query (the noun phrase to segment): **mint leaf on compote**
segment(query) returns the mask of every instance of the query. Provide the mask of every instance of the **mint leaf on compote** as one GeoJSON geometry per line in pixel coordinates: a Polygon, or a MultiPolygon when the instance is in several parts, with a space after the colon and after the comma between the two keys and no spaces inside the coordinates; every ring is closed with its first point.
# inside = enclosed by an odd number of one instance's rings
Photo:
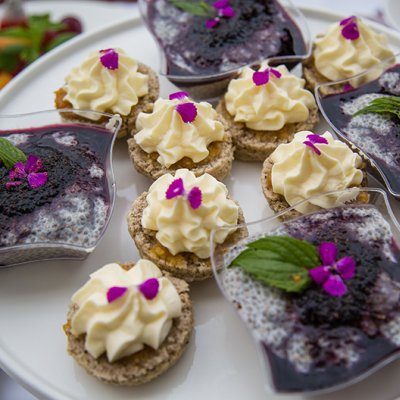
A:
{"type": "Polygon", "coordinates": [[[247,248],[237,257],[232,261],[229,267],[239,267],[249,274],[255,279],[265,284],[290,292],[300,292],[306,289],[313,282],[308,271],[313,268],[319,265],[320,261],[316,247],[305,241],[296,239],[289,236],[267,236],[251,243],[247,244],[247,248]]]}
{"type": "Polygon", "coordinates": [[[9,169],[13,167],[17,162],[26,162],[27,158],[25,154],[8,140],[4,138],[0,138],[0,160],[4,163],[5,167],[9,169]]]}
{"type": "Polygon", "coordinates": [[[352,117],[359,115],[370,113],[388,113],[394,115],[398,118],[400,118],[400,98],[393,96],[384,96],[371,100],[369,104],[365,107],[356,112],[352,117]]]}
{"type": "Polygon", "coordinates": [[[206,17],[212,15],[214,10],[212,6],[203,1],[196,2],[185,0],[170,0],[172,5],[184,11],[196,16],[206,17]]]}

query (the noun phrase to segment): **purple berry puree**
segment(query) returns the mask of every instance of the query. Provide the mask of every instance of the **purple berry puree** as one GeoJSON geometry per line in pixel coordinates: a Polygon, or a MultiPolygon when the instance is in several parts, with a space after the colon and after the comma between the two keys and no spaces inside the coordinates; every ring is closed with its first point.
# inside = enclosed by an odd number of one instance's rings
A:
{"type": "MultiPolygon", "coordinates": [[[[221,18],[220,22],[213,28],[207,28],[205,24],[207,17],[194,16],[173,6],[169,0],[149,0],[147,5],[149,26],[165,54],[167,63],[167,74],[172,75],[185,76],[214,74],[227,71],[250,63],[260,61],[270,57],[288,55],[304,55],[306,51],[304,42],[300,30],[276,0],[232,0],[228,3],[235,9],[235,16],[231,18],[221,18]]],[[[206,3],[213,4],[211,0],[206,3]]]]}
{"type": "Polygon", "coordinates": [[[20,131],[0,132],[1,136],[7,138],[28,155],[32,154],[38,156],[43,162],[43,171],[48,172],[48,182],[41,187],[32,190],[26,182],[19,186],[5,189],[5,185],[8,180],[8,171],[4,164],[0,166],[0,241],[0,247],[31,243],[56,243],[90,247],[95,244],[103,229],[110,211],[110,196],[106,173],[106,163],[112,141],[112,133],[104,129],[72,124],[70,125],[54,125],[20,131]]]}
{"type": "MultiPolygon", "coordinates": [[[[249,325],[271,366],[273,384],[278,391],[285,392],[322,390],[350,381],[400,350],[400,277],[399,250],[395,243],[389,224],[375,207],[371,205],[340,207],[307,215],[286,223],[268,234],[275,235],[287,235],[306,240],[317,246],[322,242],[335,242],[338,249],[338,258],[350,254],[356,262],[356,275],[346,282],[348,293],[342,297],[331,297],[315,284],[300,294],[288,294],[257,282],[239,268],[224,269],[220,277],[227,296],[236,306],[241,316],[249,325]]],[[[243,247],[235,250],[227,256],[226,265],[241,251],[243,247]]],[[[249,242],[260,237],[252,237],[249,242]]]]}
{"type": "Polygon", "coordinates": [[[386,71],[377,79],[369,83],[344,93],[326,96],[321,100],[323,108],[331,122],[341,131],[343,135],[356,145],[363,152],[374,161],[386,177],[392,190],[400,195],[400,122],[398,118],[389,114],[382,114],[370,113],[351,117],[354,113],[368,105],[371,100],[388,95],[393,96],[400,96],[400,65],[395,65],[386,71]]]}

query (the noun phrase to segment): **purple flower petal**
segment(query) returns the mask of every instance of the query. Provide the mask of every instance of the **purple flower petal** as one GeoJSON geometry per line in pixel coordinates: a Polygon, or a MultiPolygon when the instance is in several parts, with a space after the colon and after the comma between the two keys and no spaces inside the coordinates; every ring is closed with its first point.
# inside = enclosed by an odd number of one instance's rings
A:
{"type": "Polygon", "coordinates": [[[194,103],[189,102],[189,103],[178,104],[176,107],[176,110],[180,115],[184,123],[190,123],[194,121],[197,115],[197,109],[194,103]]]}
{"type": "Polygon", "coordinates": [[[330,266],[334,264],[336,258],[337,252],[337,247],[335,243],[331,242],[324,242],[320,244],[318,249],[321,260],[323,264],[323,265],[330,266]]]}
{"type": "Polygon", "coordinates": [[[218,17],[216,17],[212,19],[208,19],[205,24],[206,26],[206,28],[211,29],[218,25],[218,24],[220,20],[218,17]]]}
{"type": "Polygon", "coordinates": [[[127,292],[128,288],[126,287],[112,286],[114,287],[109,288],[107,292],[107,297],[108,303],[110,303],[116,300],[122,296],[127,292]]]}
{"type": "Polygon", "coordinates": [[[351,84],[347,83],[346,83],[343,87],[344,92],[348,92],[354,89],[354,88],[351,84]]]}
{"type": "Polygon", "coordinates": [[[169,96],[169,100],[173,100],[175,99],[182,100],[188,97],[189,97],[188,93],[183,91],[179,91],[177,92],[171,93],[169,96]]]}
{"type": "Polygon", "coordinates": [[[103,54],[100,58],[100,61],[105,68],[112,70],[118,69],[119,60],[119,56],[117,52],[113,49],[105,49],[107,50],[102,50],[99,52],[103,54]]]}
{"type": "Polygon", "coordinates": [[[282,75],[278,70],[273,68],[269,68],[269,70],[273,75],[274,73],[275,77],[280,78],[282,75]]]}
{"type": "Polygon", "coordinates": [[[312,149],[317,155],[321,155],[321,151],[310,141],[303,141],[303,145],[304,144],[312,149]]]}
{"type": "Polygon", "coordinates": [[[213,7],[218,10],[218,9],[222,9],[228,6],[229,6],[229,0],[218,0],[213,3],[213,7]]]}
{"type": "Polygon", "coordinates": [[[327,266],[321,266],[310,269],[308,272],[310,276],[318,285],[322,285],[332,274],[329,267],[327,266]]]}
{"type": "Polygon", "coordinates": [[[29,185],[32,188],[38,188],[42,186],[47,182],[48,178],[48,173],[46,172],[40,172],[38,173],[30,173],[27,178],[29,185]]]}
{"type": "Polygon", "coordinates": [[[148,279],[138,286],[139,290],[147,300],[151,300],[155,298],[156,297],[159,290],[159,282],[157,278],[151,278],[149,279],[148,279]]]}
{"type": "Polygon", "coordinates": [[[43,163],[41,159],[36,156],[33,155],[29,155],[27,160],[25,164],[25,170],[28,174],[37,172],[41,170],[43,166],[43,163]]]}
{"type": "Polygon", "coordinates": [[[230,6],[228,6],[221,9],[219,9],[218,14],[220,16],[230,18],[234,17],[236,14],[235,10],[230,6]]]}
{"type": "Polygon", "coordinates": [[[13,187],[16,187],[22,184],[22,181],[15,181],[11,182],[6,182],[5,186],[7,190],[8,189],[9,189],[13,187]]]}
{"type": "Polygon", "coordinates": [[[307,139],[314,144],[317,143],[324,144],[328,144],[328,143],[327,139],[322,136],[313,134],[309,134],[308,136],[307,134],[307,139]]]}
{"type": "Polygon", "coordinates": [[[351,256],[345,256],[336,262],[336,269],[343,279],[347,280],[351,279],[355,275],[356,265],[355,261],[354,260],[351,256]]]}
{"type": "Polygon", "coordinates": [[[192,209],[196,209],[199,208],[202,202],[202,193],[199,187],[193,187],[188,194],[188,200],[190,205],[192,209]]]}
{"type": "Polygon", "coordinates": [[[351,16],[349,17],[344,19],[340,21],[340,25],[342,26],[346,25],[351,22],[353,22],[356,18],[356,16],[351,16]]]}
{"type": "Polygon", "coordinates": [[[170,184],[166,192],[166,199],[168,199],[168,200],[184,194],[184,187],[182,178],[177,178],[170,184]]]}
{"type": "Polygon", "coordinates": [[[357,24],[356,22],[350,22],[342,28],[341,32],[343,37],[348,40],[354,40],[358,39],[360,35],[357,24]]]}
{"type": "Polygon", "coordinates": [[[11,180],[20,179],[24,179],[27,175],[25,171],[25,167],[23,163],[21,162],[17,162],[9,172],[9,179],[11,180]]]}
{"type": "Polygon", "coordinates": [[[323,285],[323,289],[329,294],[334,297],[340,297],[346,294],[347,292],[347,288],[345,284],[342,280],[338,275],[331,275],[323,285]]]}
{"type": "Polygon", "coordinates": [[[265,71],[257,71],[253,73],[252,79],[255,85],[260,86],[265,84],[269,82],[269,71],[267,70],[265,71]]]}

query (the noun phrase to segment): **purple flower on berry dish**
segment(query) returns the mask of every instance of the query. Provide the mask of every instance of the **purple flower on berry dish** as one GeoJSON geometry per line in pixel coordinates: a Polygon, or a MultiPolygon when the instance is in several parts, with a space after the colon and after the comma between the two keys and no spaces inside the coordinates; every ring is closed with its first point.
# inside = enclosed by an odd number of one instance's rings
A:
{"type": "Polygon", "coordinates": [[[369,172],[385,184],[390,193],[396,197],[400,198],[400,143],[399,139],[400,125],[400,65],[397,61],[397,56],[389,58],[365,72],[349,79],[318,86],[316,90],[316,97],[320,110],[327,121],[341,139],[357,150],[363,157],[367,161],[369,172]]]}
{"type": "MultiPolygon", "coordinates": [[[[313,212],[280,224],[277,216],[246,225],[250,235],[240,243],[224,249],[214,249],[211,254],[214,275],[224,296],[232,305],[249,330],[260,354],[266,374],[267,387],[278,393],[326,393],[354,384],[400,356],[400,342],[398,333],[400,329],[400,226],[391,209],[386,192],[380,189],[365,188],[369,200],[368,204],[351,204],[313,212]]],[[[290,208],[280,213],[288,213],[290,208]]]]}
{"type": "Polygon", "coordinates": [[[116,135],[120,126],[120,117],[102,113],[103,124],[78,123],[65,121],[61,115],[75,110],[53,110],[12,116],[0,116],[0,206],[0,267],[33,261],[57,258],[84,258],[93,251],[105,231],[111,216],[115,198],[115,185],[111,162],[111,153],[116,135]]]}
{"type": "Polygon", "coordinates": [[[230,80],[237,76],[243,66],[257,66],[262,61],[268,59],[276,65],[284,63],[292,67],[308,57],[311,52],[311,38],[303,14],[288,0],[273,0],[257,2],[246,0],[195,1],[187,0],[138,0],[141,15],[159,47],[161,63],[160,73],[182,90],[187,91],[192,99],[213,101],[224,92],[230,80]]]}

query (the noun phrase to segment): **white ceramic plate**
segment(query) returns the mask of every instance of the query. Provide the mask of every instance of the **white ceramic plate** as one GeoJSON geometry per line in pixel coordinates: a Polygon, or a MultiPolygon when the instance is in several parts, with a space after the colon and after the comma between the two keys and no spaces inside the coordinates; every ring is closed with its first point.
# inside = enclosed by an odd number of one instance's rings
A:
{"type": "MultiPolygon", "coordinates": [[[[253,343],[245,328],[222,297],[213,280],[192,285],[191,292],[195,309],[195,331],[188,349],[176,366],[152,383],[138,388],[122,388],[105,385],[90,376],[69,357],[65,351],[66,339],[62,329],[71,294],[86,281],[90,273],[106,263],[113,261],[135,260],[139,256],[127,231],[126,216],[132,201],[150,185],[151,181],[135,172],[128,157],[126,144],[123,140],[116,144],[114,155],[114,167],[117,183],[117,196],[114,214],[105,236],[96,250],[84,262],[58,261],[29,264],[0,271],[0,366],[40,399],[74,400],[93,399],[192,399],[278,399],[282,397],[265,392],[262,375],[253,343]]],[[[158,70],[158,55],[156,46],[140,20],[131,17],[101,30],[76,38],[43,57],[28,68],[0,92],[0,112],[4,115],[53,108],[53,91],[62,85],[64,76],[92,50],[111,47],[122,47],[129,53],[158,70]]],[[[261,164],[250,164],[235,162],[232,173],[225,181],[233,197],[239,201],[248,221],[272,215],[260,189],[261,164]]],[[[327,400],[359,399],[370,400],[394,398],[399,391],[400,360],[383,369],[364,381],[345,390],[321,397],[327,400]]],[[[327,24],[340,20],[343,16],[303,8],[313,35],[326,30],[327,24]]],[[[385,29],[393,49],[400,50],[400,35],[385,29]]],[[[161,79],[161,95],[165,96],[175,89],[166,81],[161,79]]],[[[285,397],[292,400],[305,398],[298,395],[285,397]]],[[[317,131],[322,132],[328,127],[321,123],[317,131]]]]}

